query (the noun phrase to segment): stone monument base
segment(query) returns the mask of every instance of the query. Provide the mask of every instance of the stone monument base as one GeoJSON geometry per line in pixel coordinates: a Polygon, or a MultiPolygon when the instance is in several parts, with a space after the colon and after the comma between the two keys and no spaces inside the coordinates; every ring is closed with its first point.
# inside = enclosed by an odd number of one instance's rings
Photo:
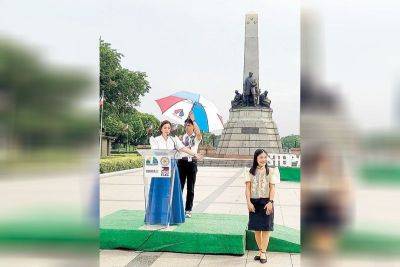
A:
{"type": "Polygon", "coordinates": [[[217,149],[216,156],[219,157],[252,158],[256,149],[261,148],[265,149],[269,153],[282,153],[283,151],[277,127],[272,118],[272,109],[265,107],[241,107],[239,108],[230,109],[229,119],[222,133],[220,141],[217,149]]]}

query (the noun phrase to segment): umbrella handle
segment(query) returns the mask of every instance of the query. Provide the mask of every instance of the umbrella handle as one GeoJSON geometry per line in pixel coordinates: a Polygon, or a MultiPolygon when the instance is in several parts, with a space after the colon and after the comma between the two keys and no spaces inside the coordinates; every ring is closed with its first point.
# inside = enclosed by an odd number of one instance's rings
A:
{"type": "Polygon", "coordinates": [[[197,102],[194,102],[188,115],[188,118],[190,118],[190,113],[193,113],[194,115],[193,111],[194,107],[196,103],[197,102]]]}

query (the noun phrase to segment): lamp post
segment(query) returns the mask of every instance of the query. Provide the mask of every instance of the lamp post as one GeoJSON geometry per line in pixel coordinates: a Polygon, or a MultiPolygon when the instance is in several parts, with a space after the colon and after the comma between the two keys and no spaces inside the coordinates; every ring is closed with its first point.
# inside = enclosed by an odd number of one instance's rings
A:
{"type": "Polygon", "coordinates": [[[129,126],[130,125],[126,124],[123,130],[126,131],[127,135],[126,150],[127,154],[128,153],[129,139],[129,126]]]}

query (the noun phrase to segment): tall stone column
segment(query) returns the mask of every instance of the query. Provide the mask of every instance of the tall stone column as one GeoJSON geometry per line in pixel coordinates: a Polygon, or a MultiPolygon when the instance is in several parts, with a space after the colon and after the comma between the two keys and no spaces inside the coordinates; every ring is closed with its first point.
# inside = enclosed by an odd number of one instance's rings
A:
{"type": "Polygon", "coordinates": [[[245,33],[244,56],[244,63],[243,82],[248,76],[249,72],[252,72],[254,77],[257,82],[257,85],[259,85],[259,53],[258,30],[258,13],[248,13],[245,17],[245,33]]]}
{"type": "MultiPolygon", "coordinates": [[[[232,107],[230,110],[229,119],[225,126],[216,152],[219,157],[246,158],[251,159],[255,151],[259,148],[263,148],[269,153],[282,153],[282,146],[277,126],[272,117],[273,110],[270,107],[257,105],[253,107],[244,106],[232,107]]],[[[258,27],[258,15],[255,13],[250,13],[245,15],[245,32],[244,55],[244,63],[243,82],[248,76],[251,71],[259,89],[259,62],[258,27]]]]}

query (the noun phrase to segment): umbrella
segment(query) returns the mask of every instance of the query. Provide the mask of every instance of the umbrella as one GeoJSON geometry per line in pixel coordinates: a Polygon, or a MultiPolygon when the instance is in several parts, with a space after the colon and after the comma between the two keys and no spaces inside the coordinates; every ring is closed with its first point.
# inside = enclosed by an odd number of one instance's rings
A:
{"type": "Polygon", "coordinates": [[[183,125],[188,116],[191,110],[194,114],[196,122],[202,132],[212,132],[224,129],[223,128],[223,121],[221,115],[219,115],[216,107],[213,103],[202,96],[198,94],[185,91],[181,91],[172,95],[156,100],[157,103],[160,108],[163,115],[170,120],[175,123],[183,125]]]}

